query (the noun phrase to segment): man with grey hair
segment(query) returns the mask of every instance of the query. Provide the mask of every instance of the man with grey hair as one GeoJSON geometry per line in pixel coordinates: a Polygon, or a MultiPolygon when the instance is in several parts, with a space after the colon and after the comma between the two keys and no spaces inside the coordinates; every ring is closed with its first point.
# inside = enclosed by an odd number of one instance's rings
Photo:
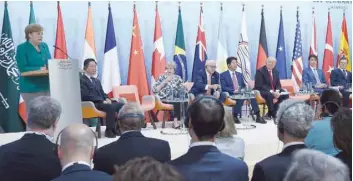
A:
{"type": "Polygon", "coordinates": [[[279,104],[283,101],[289,98],[289,96],[287,95],[281,95],[280,93],[285,91],[281,86],[280,80],[279,73],[275,68],[276,64],[276,59],[273,57],[268,57],[266,61],[266,65],[260,68],[256,71],[255,78],[255,84],[254,89],[259,91],[261,95],[265,100],[268,108],[268,112],[266,116],[263,118],[268,119],[274,118],[272,119],[276,120],[276,113],[278,109],[279,104]],[[276,103],[274,103],[274,99],[278,99],[276,103]]]}
{"type": "Polygon", "coordinates": [[[281,153],[271,156],[261,161],[255,165],[253,173],[252,181],[282,181],[286,173],[288,168],[291,161],[292,153],[300,149],[305,148],[304,140],[307,135],[310,128],[314,116],[314,112],[310,106],[303,101],[290,100],[283,101],[279,108],[277,115],[278,122],[277,129],[277,134],[279,139],[284,145],[281,153]]]}
{"type": "Polygon", "coordinates": [[[284,181],[350,181],[349,171],[345,164],[336,158],[325,154],[319,151],[307,149],[303,149],[293,154],[292,162],[284,179],[284,181]]]}
{"type": "Polygon", "coordinates": [[[94,164],[94,169],[97,170],[103,171],[111,175],[114,174],[114,165],[122,165],[126,162],[137,157],[141,157],[148,156],[153,158],[163,163],[170,161],[171,157],[171,153],[169,143],[166,141],[152,138],[148,138],[142,135],[141,129],[145,121],[145,117],[141,108],[139,104],[133,103],[126,103],[119,112],[118,117],[118,122],[120,130],[122,134],[118,140],[102,147],[98,149],[97,153],[94,156],[93,162],[94,164]]]}
{"type": "Polygon", "coordinates": [[[23,137],[18,140],[0,147],[0,180],[9,181],[21,181],[25,180],[42,181],[48,181],[60,175],[61,167],[57,154],[54,152],[55,144],[53,144],[53,137],[57,123],[61,114],[61,106],[59,102],[51,97],[43,96],[39,96],[29,102],[28,107],[27,130],[23,137]]]}
{"type": "Polygon", "coordinates": [[[93,157],[95,149],[97,139],[94,132],[87,126],[83,124],[71,124],[65,128],[60,136],[60,146],[58,146],[58,155],[60,159],[62,167],[62,172],[61,176],[52,181],[93,181],[97,180],[104,181],[111,181],[113,177],[103,172],[91,170],[91,161],[93,157]]]}

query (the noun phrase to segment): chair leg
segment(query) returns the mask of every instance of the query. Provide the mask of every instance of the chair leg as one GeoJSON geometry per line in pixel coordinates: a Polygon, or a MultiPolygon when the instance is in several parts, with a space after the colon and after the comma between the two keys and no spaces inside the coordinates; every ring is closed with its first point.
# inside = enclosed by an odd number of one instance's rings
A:
{"type": "Polygon", "coordinates": [[[166,115],[166,113],[168,112],[164,111],[163,113],[163,117],[162,128],[165,128],[165,123],[167,113],[166,115]]]}
{"type": "Polygon", "coordinates": [[[98,134],[98,138],[101,138],[101,126],[102,118],[99,118],[99,122],[98,120],[96,127],[96,131],[98,134]]]}
{"type": "Polygon", "coordinates": [[[151,111],[148,111],[148,114],[151,121],[151,123],[154,129],[157,129],[157,127],[156,127],[154,119],[151,114],[152,114],[151,111]]]}

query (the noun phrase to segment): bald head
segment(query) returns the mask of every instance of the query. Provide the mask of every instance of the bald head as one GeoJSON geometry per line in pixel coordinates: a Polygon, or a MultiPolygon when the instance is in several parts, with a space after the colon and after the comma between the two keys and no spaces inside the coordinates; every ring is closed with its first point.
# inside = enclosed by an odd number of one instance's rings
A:
{"type": "Polygon", "coordinates": [[[87,159],[90,160],[93,155],[94,140],[95,138],[93,131],[87,126],[83,124],[72,124],[67,127],[66,127],[61,135],[60,139],[59,156],[62,161],[66,159],[66,162],[70,161],[77,161],[78,158],[85,160],[87,159]]]}
{"type": "Polygon", "coordinates": [[[213,74],[215,71],[217,67],[216,65],[216,61],[214,60],[206,60],[205,64],[206,70],[208,73],[213,74]]]}
{"type": "Polygon", "coordinates": [[[267,58],[266,63],[266,67],[271,70],[274,69],[275,65],[276,65],[276,61],[277,61],[275,57],[274,57],[271,56],[267,58]]]}

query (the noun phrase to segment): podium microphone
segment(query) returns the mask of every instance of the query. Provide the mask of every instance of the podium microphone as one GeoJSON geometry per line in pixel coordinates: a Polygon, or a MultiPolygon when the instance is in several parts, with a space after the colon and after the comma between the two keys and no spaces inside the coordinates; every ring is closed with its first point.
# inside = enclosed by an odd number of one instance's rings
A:
{"type": "Polygon", "coordinates": [[[67,53],[60,48],[55,45],[53,45],[54,48],[59,50],[63,53],[70,59],[72,59],[67,53]]]}

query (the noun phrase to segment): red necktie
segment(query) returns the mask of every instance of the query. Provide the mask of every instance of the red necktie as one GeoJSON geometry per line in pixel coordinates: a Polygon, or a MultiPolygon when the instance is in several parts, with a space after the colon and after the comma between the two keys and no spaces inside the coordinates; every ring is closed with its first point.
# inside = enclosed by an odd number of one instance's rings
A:
{"type": "Polygon", "coordinates": [[[272,71],[269,71],[270,78],[270,82],[271,84],[272,90],[276,90],[274,89],[273,80],[272,71]]]}

